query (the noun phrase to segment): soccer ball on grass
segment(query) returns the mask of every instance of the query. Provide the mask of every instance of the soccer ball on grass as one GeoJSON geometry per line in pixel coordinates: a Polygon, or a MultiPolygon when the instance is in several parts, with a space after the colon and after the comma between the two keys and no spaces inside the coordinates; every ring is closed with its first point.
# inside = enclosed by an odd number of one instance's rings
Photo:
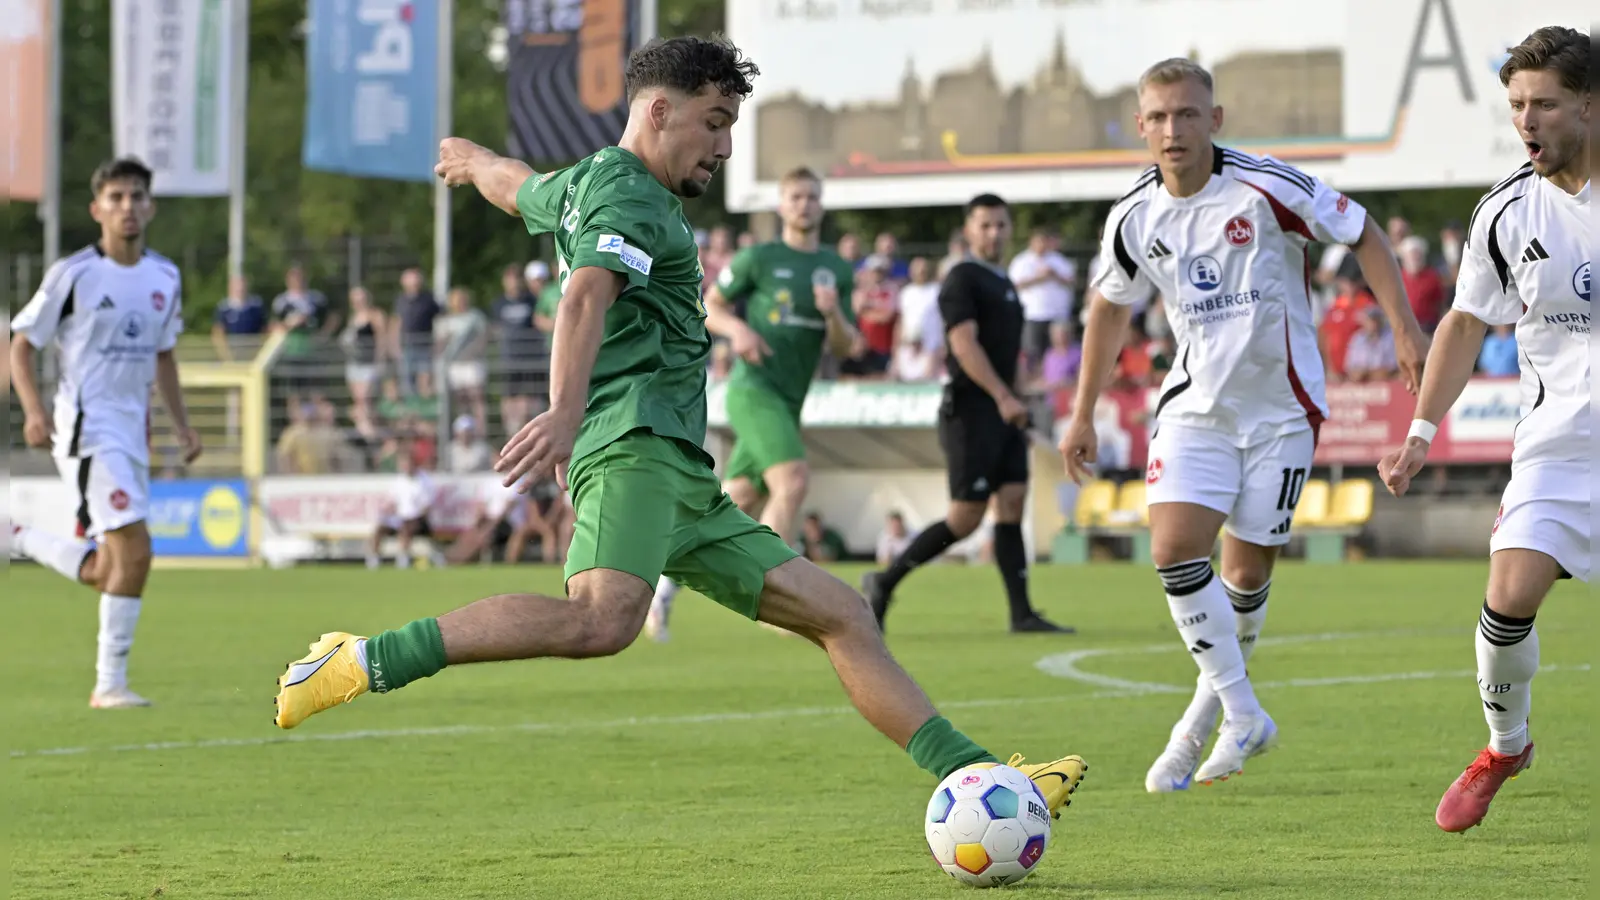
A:
{"type": "Polygon", "coordinates": [[[1042,794],[1028,777],[1013,767],[994,763],[978,763],[955,771],[939,784],[928,804],[924,833],[935,860],[951,876],[974,887],[993,887],[1017,883],[1030,875],[1042,858],[1050,840],[1052,820],[1042,794]]]}

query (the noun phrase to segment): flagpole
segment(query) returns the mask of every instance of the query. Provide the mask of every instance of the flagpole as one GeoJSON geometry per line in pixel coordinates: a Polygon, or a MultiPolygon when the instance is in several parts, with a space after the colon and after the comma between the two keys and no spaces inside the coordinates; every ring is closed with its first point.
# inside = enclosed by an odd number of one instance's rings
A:
{"type": "Polygon", "coordinates": [[[60,257],[61,165],[61,104],[63,9],[62,0],[48,0],[46,8],[49,19],[47,37],[50,57],[48,65],[45,117],[46,140],[42,170],[43,182],[37,213],[43,227],[43,262],[46,269],[60,257]]]}
{"type": "Polygon", "coordinates": [[[247,133],[245,109],[250,99],[250,0],[239,0],[232,8],[232,31],[229,35],[229,71],[227,75],[227,104],[230,108],[227,120],[227,275],[245,275],[245,141],[247,133]]]}
{"type": "Polygon", "coordinates": [[[635,47],[641,47],[657,37],[658,27],[658,7],[657,0],[638,0],[638,27],[639,33],[636,37],[635,47]]]}
{"type": "Polygon", "coordinates": [[[250,0],[239,0],[231,9],[229,93],[229,162],[228,270],[231,277],[243,274],[245,248],[246,164],[249,36],[250,0]]]}
{"type": "MultiPolygon", "coordinates": [[[[436,82],[435,137],[436,143],[451,133],[453,126],[453,36],[454,0],[438,0],[438,26],[436,62],[436,82]]],[[[434,179],[434,256],[433,287],[437,302],[443,304],[450,287],[451,223],[450,190],[442,179],[434,179]]]]}

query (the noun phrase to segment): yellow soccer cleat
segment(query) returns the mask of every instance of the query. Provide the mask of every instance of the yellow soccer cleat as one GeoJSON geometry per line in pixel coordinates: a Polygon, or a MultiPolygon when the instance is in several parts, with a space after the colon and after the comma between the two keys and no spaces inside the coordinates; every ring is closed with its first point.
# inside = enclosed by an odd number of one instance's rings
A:
{"type": "Polygon", "coordinates": [[[292,729],[312,715],[353,699],[369,690],[370,680],[367,670],[357,654],[357,642],[366,638],[342,632],[327,633],[311,646],[308,655],[288,665],[287,670],[278,680],[279,690],[275,700],[277,711],[273,721],[282,729],[292,729]]]}
{"type": "Polygon", "coordinates": [[[1021,754],[1014,754],[1006,764],[1020,771],[1031,779],[1041,792],[1053,817],[1059,818],[1061,809],[1071,805],[1071,797],[1086,774],[1089,765],[1079,756],[1068,756],[1048,763],[1028,765],[1021,763],[1024,758],[1021,754]]]}

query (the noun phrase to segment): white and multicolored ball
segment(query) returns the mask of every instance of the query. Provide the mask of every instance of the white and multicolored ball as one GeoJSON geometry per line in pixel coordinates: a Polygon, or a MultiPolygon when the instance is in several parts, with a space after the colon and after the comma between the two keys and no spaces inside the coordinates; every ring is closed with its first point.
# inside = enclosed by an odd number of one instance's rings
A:
{"type": "Polygon", "coordinates": [[[1052,820],[1042,794],[1028,777],[1015,768],[995,763],[979,763],[955,771],[939,784],[928,804],[925,820],[925,835],[935,861],[953,878],[976,887],[995,887],[1020,882],[1034,871],[1048,847],[1052,820]]]}

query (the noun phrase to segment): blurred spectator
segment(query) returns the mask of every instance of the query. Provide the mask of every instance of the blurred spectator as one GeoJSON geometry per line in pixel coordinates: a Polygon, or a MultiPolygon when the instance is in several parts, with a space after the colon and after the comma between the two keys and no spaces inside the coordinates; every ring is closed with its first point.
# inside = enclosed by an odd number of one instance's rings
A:
{"type": "Polygon", "coordinates": [[[1174,337],[1169,333],[1153,340],[1150,347],[1151,367],[1150,382],[1151,386],[1159,386],[1176,363],[1176,342],[1174,337]]]}
{"type": "Polygon", "coordinates": [[[350,415],[352,420],[363,433],[371,432],[373,423],[373,402],[382,378],[382,362],[380,336],[387,334],[387,318],[383,311],[372,304],[369,292],[363,286],[354,286],[349,289],[350,318],[340,338],[340,344],[346,355],[345,373],[352,404],[350,415]]]}
{"type": "Polygon", "coordinates": [[[535,536],[539,539],[542,559],[547,564],[563,564],[575,524],[575,515],[565,493],[552,478],[537,483],[530,489],[522,522],[511,534],[506,546],[506,562],[516,562],[520,560],[526,542],[535,536]]]}
{"type": "Polygon", "coordinates": [[[904,284],[909,278],[908,264],[898,257],[899,249],[897,237],[892,232],[880,232],[874,240],[874,254],[887,258],[891,262],[887,277],[898,285],[904,284]]]}
{"type": "Polygon", "coordinates": [[[1022,305],[1025,319],[1023,345],[1029,372],[1037,372],[1041,361],[1050,344],[1050,330],[1054,323],[1071,321],[1077,281],[1076,265],[1059,252],[1056,236],[1048,228],[1038,227],[1032,231],[1027,247],[1013,258],[1008,271],[1022,305]]]}
{"type": "Polygon", "coordinates": [[[912,539],[902,515],[899,511],[891,511],[886,518],[885,527],[878,539],[875,556],[877,563],[880,567],[887,567],[905,551],[912,539]]]}
{"type": "Polygon", "coordinates": [[[1346,349],[1344,375],[1351,381],[1362,382],[1386,380],[1398,374],[1393,338],[1386,328],[1382,311],[1374,305],[1365,309],[1359,317],[1359,329],[1350,339],[1346,349]]]}
{"type": "Polygon", "coordinates": [[[847,554],[847,548],[841,535],[835,530],[824,525],[818,513],[812,512],[806,515],[803,524],[801,540],[803,555],[809,560],[816,563],[832,562],[844,559],[847,554]]]}
{"type": "Polygon", "coordinates": [[[333,325],[338,320],[328,314],[328,302],[322,293],[307,287],[303,269],[296,263],[285,272],[285,290],[272,301],[273,330],[286,335],[277,367],[287,382],[289,404],[298,407],[305,392],[312,390],[318,381],[313,355],[315,348],[315,339],[325,322],[333,325]]]}
{"type": "Polygon", "coordinates": [[[730,344],[725,340],[718,340],[713,344],[708,375],[709,380],[714,383],[724,381],[731,373],[734,360],[730,344]]]}
{"type": "Polygon", "coordinates": [[[468,289],[459,286],[451,289],[447,297],[448,311],[435,321],[435,341],[439,357],[445,364],[446,385],[455,403],[467,408],[477,422],[487,422],[485,389],[487,377],[488,320],[484,313],[471,304],[471,295],[468,289]]]}
{"type": "Polygon", "coordinates": [[[1391,247],[1397,248],[1404,239],[1412,234],[1411,224],[1403,217],[1396,215],[1389,218],[1386,225],[1386,233],[1391,247]]]}
{"type": "Polygon", "coordinates": [[[968,249],[964,236],[958,227],[949,237],[947,243],[947,252],[940,260],[936,268],[936,275],[938,280],[942,281],[951,267],[967,259],[968,249]]]}
{"type": "Polygon", "coordinates": [[[242,276],[230,276],[228,283],[228,294],[216,308],[211,335],[212,343],[220,361],[231,361],[235,359],[235,348],[244,356],[253,356],[260,336],[265,332],[268,320],[267,311],[260,297],[249,292],[247,279],[242,276]]]}
{"type": "Polygon", "coordinates": [[[412,395],[401,394],[397,381],[385,380],[382,384],[383,398],[378,402],[377,411],[381,421],[392,428],[403,420],[430,417],[437,411],[437,401],[412,395]]]}
{"type": "Polygon", "coordinates": [[[310,475],[331,473],[338,470],[342,447],[345,443],[333,420],[331,403],[320,397],[318,402],[306,402],[290,408],[290,423],[280,435],[275,451],[277,467],[280,474],[310,475]],[[326,409],[319,408],[325,403],[326,409]]]}
{"type": "Polygon", "coordinates": [[[1465,232],[1461,222],[1451,221],[1442,228],[1440,234],[1440,251],[1442,262],[1442,275],[1447,291],[1447,299],[1457,279],[1465,240],[1465,232]]]}
{"type": "Polygon", "coordinates": [[[874,378],[886,375],[894,349],[897,317],[896,294],[887,277],[891,264],[887,258],[874,254],[864,262],[857,276],[853,304],[861,339],[852,358],[841,362],[840,374],[866,378],[874,378]]]}
{"type": "Polygon", "coordinates": [[[1324,246],[1318,265],[1313,275],[1313,281],[1317,288],[1311,299],[1313,320],[1316,325],[1320,325],[1339,294],[1339,275],[1345,268],[1347,260],[1351,260],[1350,249],[1346,244],[1331,243],[1324,246]]]}
{"type": "Polygon", "coordinates": [[[1043,355],[1040,367],[1040,386],[1048,391],[1069,387],[1077,381],[1081,365],[1081,347],[1074,338],[1074,324],[1070,320],[1053,323],[1050,328],[1050,346],[1043,355]]]}
{"type": "Polygon", "coordinates": [[[846,232],[839,237],[836,246],[836,252],[840,257],[853,266],[859,266],[863,256],[861,238],[852,232],[846,232]]]}
{"type": "MultiPolygon", "coordinates": [[[[399,478],[394,485],[391,500],[383,506],[385,511],[373,532],[369,544],[366,564],[369,569],[376,569],[380,564],[380,550],[383,539],[392,536],[397,538],[396,567],[403,569],[411,567],[410,549],[415,537],[432,537],[429,516],[437,498],[437,488],[425,468],[417,466],[411,455],[402,453],[400,457],[399,478]]],[[[435,565],[444,566],[445,558],[435,547],[431,552],[435,565]]]]}
{"type": "Polygon", "coordinates": [[[1375,301],[1359,277],[1359,269],[1353,258],[1346,258],[1336,279],[1337,293],[1318,330],[1324,365],[1330,382],[1341,381],[1345,376],[1346,353],[1351,339],[1361,327],[1360,317],[1365,310],[1376,307],[1375,301]]]}
{"type": "Polygon", "coordinates": [[[731,261],[736,250],[732,234],[726,226],[716,226],[708,232],[706,245],[702,249],[700,255],[701,266],[704,274],[704,284],[714,283],[721,272],[731,261]]]}
{"type": "Polygon", "coordinates": [[[755,234],[749,231],[741,231],[736,240],[736,251],[750,248],[758,243],[755,234]]]}
{"type": "Polygon", "coordinates": [[[433,293],[424,287],[422,269],[412,266],[401,273],[401,291],[394,304],[395,319],[391,331],[391,354],[398,363],[401,389],[403,393],[427,396],[433,395],[433,345],[434,323],[441,310],[433,293]]]}
{"type": "Polygon", "coordinates": [[[1135,323],[1130,323],[1115,369],[1114,378],[1115,386],[1123,388],[1139,387],[1147,384],[1152,370],[1151,359],[1145,338],[1135,323]]]}
{"type": "Polygon", "coordinates": [[[507,266],[502,272],[502,293],[493,303],[491,310],[501,369],[500,406],[502,430],[509,436],[532,418],[535,395],[542,393],[539,373],[546,355],[542,331],[535,327],[535,313],[538,296],[535,290],[542,289],[548,278],[548,266],[536,260],[523,269],[515,265],[507,266]]]}
{"type": "Polygon", "coordinates": [[[898,382],[919,383],[937,380],[937,361],[935,355],[924,347],[920,340],[914,339],[909,342],[901,342],[896,345],[890,369],[890,377],[898,382]]]}
{"type": "Polygon", "coordinates": [[[1439,271],[1428,264],[1428,240],[1417,235],[1411,235],[1404,239],[1399,246],[1399,257],[1405,291],[1413,313],[1424,331],[1433,333],[1444,310],[1444,290],[1439,271]]]}
{"type": "Polygon", "coordinates": [[[917,257],[911,260],[908,270],[910,281],[900,288],[898,296],[899,318],[897,324],[898,342],[903,344],[913,340],[920,340],[922,347],[937,356],[942,353],[944,346],[943,320],[938,310],[939,283],[933,279],[933,264],[925,257],[917,257]]]}
{"type": "MultiPolygon", "coordinates": [[[[523,481],[506,488],[497,481],[487,487],[487,494],[475,502],[475,521],[473,527],[459,534],[451,544],[446,556],[447,562],[453,565],[466,563],[498,546],[505,546],[509,552],[509,541],[513,533],[525,522],[530,499],[518,491],[523,481]]],[[[511,563],[517,560],[508,553],[504,561],[511,563]]]]}
{"type": "Polygon", "coordinates": [[[535,298],[533,321],[535,328],[545,335],[550,335],[553,331],[562,291],[557,281],[552,279],[549,267],[544,261],[535,260],[528,263],[523,270],[523,277],[527,292],[535,298]]]}
{"type": "Polygon", "coordinates": [[[493,458],[489,445],[483,438],[476,422],[470,415],[460,415],[452,423],[452,440],[447,457],[448,469],[452,474],[469,474],[486,471],[490,468],[493,458]]]}
{"type": "Polygon", "coordinates": [[[1484,339],[1478,360],[1478,366],[1482,374],[1493,377],[1510,377],[1519,375],[1519,354],[1513,325],[1497,325],[1490,328],[1484,339]]]}

